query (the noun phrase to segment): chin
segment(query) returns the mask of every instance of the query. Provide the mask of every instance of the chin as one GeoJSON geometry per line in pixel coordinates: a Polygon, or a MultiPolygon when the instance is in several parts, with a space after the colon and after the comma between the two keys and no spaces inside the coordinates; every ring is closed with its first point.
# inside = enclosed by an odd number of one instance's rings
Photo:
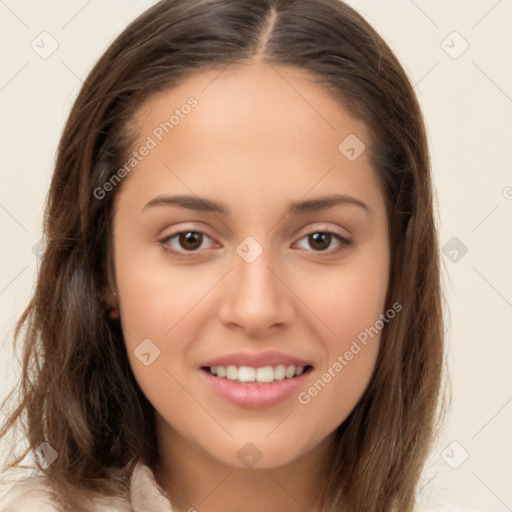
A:
{"type": "Polygon", "coordinates": [[[221,463],[235,469],[259,469],[263,470],[274,469],[288,465],[296,461],[323,442],[320,440],[316,443],[309,439],[307,443],[299,441],[296,435],[290,436],[284,436],[287,440],[278,435],[272,440],[272,434],[266,438],[268,431],[255,438],[254,436],[251,441],[248,435],[242,439],[231,439],[222,444],[216,443],[216,450],[207,450],[209,455],[221,463]]]}

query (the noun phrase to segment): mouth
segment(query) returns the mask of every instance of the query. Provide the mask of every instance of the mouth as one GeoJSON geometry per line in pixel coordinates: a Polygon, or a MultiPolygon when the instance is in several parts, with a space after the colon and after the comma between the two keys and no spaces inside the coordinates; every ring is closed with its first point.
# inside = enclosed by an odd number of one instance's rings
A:
{"type": "Polygon", "coordinates": [[[266,385],[281,381],[292,380],[304,374],[310,373],[313,368],[311,365],[300,366],[279,364],[277,365],[270,365],[257,367],[228,365],[206,366],[201,367],[201,370],[216,378],[226,380],[240,384],[266,385]]]}
{"type": "Polygon", "coordinates": [[[307,359],[303,359],[295,355],[277,351],[265,351],[261,352],[235,352],[227,354],[202,362],[198,368],[203,381],[208,388],[223,399],[239,407],[254,409],[269,408],[289,400],[306,385],[314,368],[307,359]]]}

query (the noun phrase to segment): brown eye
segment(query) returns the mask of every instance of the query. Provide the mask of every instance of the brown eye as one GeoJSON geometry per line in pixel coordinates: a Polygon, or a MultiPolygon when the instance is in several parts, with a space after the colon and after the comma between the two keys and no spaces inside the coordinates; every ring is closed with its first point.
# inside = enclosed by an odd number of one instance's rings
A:
{"type": "Polygon", "coordinates": [[[209,236],[201,232],[193,231],[182,231],[171,234],[160,241],[166,251],[180,255],[186,255],[186,253],[198,253],[206,238],[211,240],[209,236]]]}
{"type": "Polygon", "coordinates": [[[332,238],[332,234],[325,232],[319,232],[308,235],[308,240],[311,246],[316,250],[322,251],[328,248],[331,242],[332,238]]]}
{"type": "Polygon", "coordinates": [[[329,231],[316,231],[305,235],[301,240],[306,240],[308,247],[302,247],[318,253],[324,253],[327,255],[335,255],[345,250],[351,243],[351,241],[337,233],[329,231]],[[337,242],[337,248],[335,243],[334,245],[334,250],[331,246],[333,242],[337,242]]]}
{"type": "Polygon", "coordinates": [[[201,246],[202,240],[202,233],[196,232],[189,232],[178,233],[178,241],[181,247],[188,251],[193,251],[197,249],[201,246]]]}

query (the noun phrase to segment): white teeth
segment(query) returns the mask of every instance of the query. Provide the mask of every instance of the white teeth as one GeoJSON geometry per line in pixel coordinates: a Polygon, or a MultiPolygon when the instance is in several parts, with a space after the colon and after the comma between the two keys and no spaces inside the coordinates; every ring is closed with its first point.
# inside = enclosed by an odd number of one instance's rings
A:
{"type": "Polygon", "coordinates": [[[286,368],[285,365],[279,365],[274,368],[274,380],[283,380],[285,377],[286,368]]]}
{"type": "Polygon", "coordinates": [[[226,368],[226,378],[230,380],[237,380],[238,378],[238,369],[236,366],[232,365],[228,365],[226,368]]]}
{"type": "Polygon", "coordinates": [[[266,383],[271,382],[274,380],[274,370],[271,366],[267,366],[265,367],[261,367],[256,370],[256,379],[259,383],[260,382],[266,383]]]}
{"type": "Polygon", "coordinates": [[[238,380],[242,382],[254,382],[256,379],[256,369],[251,367],[240,367],[238,370],[238,380]]]}
{"type": "Polygon", "coordinates": [[[245,366],[237,367],[233,365],[223,366],[214,366],[209,368],[210,373],[215,376],[233,381],[246,382],[268,383],[285,379],[289,379],[301,375],[304,371],[304,367],[300,366],[296,367],[291,365],[287,366],[281,364],[274,367],[268,366],[257,368],[245,366]]]}
{"type": "Polygon", "coordinates": [[[288,366],[286,369],[285,374],[286,378],[292,378],[295,374],[295,367],[293,366],[288,366]]]}

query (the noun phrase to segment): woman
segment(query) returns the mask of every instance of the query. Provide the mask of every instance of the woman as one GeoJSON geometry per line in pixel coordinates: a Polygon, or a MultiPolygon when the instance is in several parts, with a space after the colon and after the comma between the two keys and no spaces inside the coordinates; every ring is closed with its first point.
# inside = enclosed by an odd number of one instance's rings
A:
{"type": "Polygon", "coordinates": [[[20,403],[3,428],[2,436],[26,413],[28,448],[37,454],[42,476],[17,484],[5,501],[8,511],[48,502],[49,510],[212,511],[216,510],[413,511],[418,479],[434,435],[442,366],[442,318],[437,238],[433,213],[429,157],[422,115],[410,82],[389,47],[358,13],[338,0],[242,0],[182,1],[160,1],[126,28],[100,59],[82,87],[62,135],[45,215],[46,245],[34,297],[19,321],[16,337],[26,325],[24,361],[20,403]]]}

